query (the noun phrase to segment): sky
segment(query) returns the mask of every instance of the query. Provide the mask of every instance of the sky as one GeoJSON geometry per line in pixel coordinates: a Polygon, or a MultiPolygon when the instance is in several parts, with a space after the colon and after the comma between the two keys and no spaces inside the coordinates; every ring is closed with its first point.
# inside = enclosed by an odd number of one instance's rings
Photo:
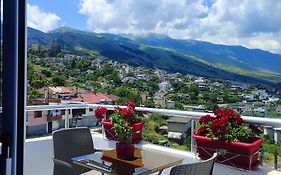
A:
{"type": "Polygon", "coordinates": [[[202,40],[220,44],[233,45],[241,45],[250,48],[256,48],[266,50],[275,53],[281,54],[281,0],[27,0],[27,26],[46,32],[47,32],[62,26],[66,26],[82,30],[97,32],[102,32],[118,34],[130,34],[140,35],[148,33],[153,33],[164,34],[176,39],[191,39],[202,40]]]}

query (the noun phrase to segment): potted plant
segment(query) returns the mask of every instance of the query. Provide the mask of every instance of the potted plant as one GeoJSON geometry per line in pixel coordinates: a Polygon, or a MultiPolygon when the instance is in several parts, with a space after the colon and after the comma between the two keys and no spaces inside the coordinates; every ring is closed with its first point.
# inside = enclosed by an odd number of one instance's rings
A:
{"type": "Polygon", "coordinates": [[[135,103],[131,101],[125,101],[126,108],[122,108],[118,106],[115,107],[114,113],[110,116],[109,120],[105,120],[105,114],[107,113],[107,109],[102,107],[100,107],[96,108],[95,113],[96,118],[102,120],[101,123],[103,127],[105,134],[106,138],[112,140],[116,140],[118,141],[120,139],[118,135],[116,135],[116,133],[114,129],[114,124],[120,120],[123,119],[128,122],[130,126],[132,129],[132,143],[139,143],[142,139],[142,131],[143,123],[142,123],[140,118],[135,110],[135,103]]]}
{"type": "MultiPolygon", "coordinates": [[[[123,159],[129,160],[133,158],[134,152],[134,143],[141,141],[142,136],[141,138],[142,123],[138,118],[135,109],[135,103],[131,101],[126,101],[125,103],[126,107],[122,108],[118,106],[115,107],[114,111],[115,112],[111,115],[109,120],[105,120],[101,122],[102,124],[107,138],[119,141],[116,144],[117,157],[123,159]]],[[[95,116],[99,119],[104,119],[107,109],[102,107],[98,107],[95,111],[95,116]]]]}
{"type": "Polygon", "coordinates": [[[258,165],[258,151],[260,150],[262,142],[262,138],[256,137],[263,132],[256,125],[245,123],[239,114],[235,114],[232,109],[224,109],[219,108],[214,111],[215,117],[208,115],[201,117],[199,121],[200,126],[196,133],[192,136],[195,141],[198,153],[200,158],[204,159],[208,159],[213,153],[219,151],[219,150],[225,153],[217,157],[217,162],[220,163],[225,164],[245,169],[255,169],[258,165]]]}

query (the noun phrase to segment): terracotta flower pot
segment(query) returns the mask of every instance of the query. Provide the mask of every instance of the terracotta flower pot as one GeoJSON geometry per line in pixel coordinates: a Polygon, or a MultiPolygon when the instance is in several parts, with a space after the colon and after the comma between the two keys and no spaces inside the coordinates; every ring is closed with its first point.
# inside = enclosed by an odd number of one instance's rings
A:
{"type": "Polygon", "coordinates": [[[133,144],[126,144],[119,142],[117,143],[116,144],[116,150],[117,156],[119,159],[128,160],[133,160],[134,158],[134,153],[135,145],[133,144]]]}
{"type": "MultiPolygon", "coordinates": [[[[135,123],[131,125],[132,129],[132,143],[140,143],[138,142],[142,141],[142,130],[143,124],[142,122],[138,122],[136,123],[135,123]]],[[[105,135],[107,139],[111,140],[115,140],[118,141],[118,139],[115,135],[115,133],[113,129],[112,130],[113,124],[113,123],[107,120],[106,121],[102,121],[101,123],[103,126],[105,131],[105,135]]]]}
{"type": "Polygon", "coordinates": [[[241,142],[216,141],[206,137],[193,134],[192,136],[196,143],[197,149],[197,153],[199,153],[199,157],[202,159],[207,159],[211,157],[216,150],[221,149],[228,151],[223,155],[218,156],[217,158],[217,162],[220,163],[244,169],[253,169],[257,168],[259,164],[258,157],[258,152],[261,147],[262,141],[262,139],[255,137],[250,137],[247,143],[241,142]]]}

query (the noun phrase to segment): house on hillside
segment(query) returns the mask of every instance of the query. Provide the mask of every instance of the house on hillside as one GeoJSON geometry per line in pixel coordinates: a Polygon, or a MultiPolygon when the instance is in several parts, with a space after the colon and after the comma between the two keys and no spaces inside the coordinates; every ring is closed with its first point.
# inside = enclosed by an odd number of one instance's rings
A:
{"type": "Polygon", "coordinates": [[[172,117],[167,120],[168,126],[168,138],[171,139],[181,140],[187,137],[186,133],[191,126],[191,119],[189,119],[185,117],[175,116],[176,117],[172,117]]]}
{"type": "Polygon", "coordinates": [[[276,107],[276,111],[277,113],[281,113],[281,106],[280,105],[276,107]]]}
{"type": "Polygon", "coordinates": [[[167,99],[165,98],[164,94],[160,93],[156,93],[154,97],[153,96],[153,101],[155,105],[159,105],[162,107],[160,108],[170,109],[174,109],[175,107],[175,102],[167,99]]]}
{"type": "MultiPolygon", "coordinates": [[[[43,110],[45,111],[28,111],[26,116],[27,116],[26,132],[28,136],[40,135],[42,134],[51,133],[51,132],[60,128],[60,122],[62,119],[61,110],[53,111],[43,110]]],[[[39,99],[35,99],[37,100],[32,100],[30,103],[33,105],[52,105],[59,104],[61,100],[51,100],[39,99]]]]}
{"type": "Polygon", "coordinates": [[[77,97],[79,94],[87,92],[83,89],[78,87],[71,86],[73,87],[56,86],[58,87],[44,87],[40,89],[39,90],[40,93],[43,94],[44,97],[42,98],[47,99],[57,99],[66,100],[77,97]]]}
{"type": "Polygon", "coordinates": [[[159,83],[158,88],[159,86],[160,91],[165,91],[163,92],[171,90],[172,86],[169,82],[164,81],[164,82],[159,83]]]}
{"type": "Polygon", "coordinates": [[[62,103],[85,103],[102,104],[115,104],[115,102],[118,98],[118,97],[111,94],[108,94],[98,93],[94,91],[91,92],[82,94],[75,98],[69,99],[71,100],[62,100],[62,103]]]}

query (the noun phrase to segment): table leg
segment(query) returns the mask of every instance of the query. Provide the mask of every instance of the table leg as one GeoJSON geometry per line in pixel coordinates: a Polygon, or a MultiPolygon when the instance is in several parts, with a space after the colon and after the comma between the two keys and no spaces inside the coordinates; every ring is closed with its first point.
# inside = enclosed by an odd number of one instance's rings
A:
{"type": "MultiPolygon", "coordinates": [[[[104,161],[102,161],[102,164],[105,165],[104,161]]],[[[104,175],[103,171],[102,173],[101,171],[101,175],[104,175]]]]}

